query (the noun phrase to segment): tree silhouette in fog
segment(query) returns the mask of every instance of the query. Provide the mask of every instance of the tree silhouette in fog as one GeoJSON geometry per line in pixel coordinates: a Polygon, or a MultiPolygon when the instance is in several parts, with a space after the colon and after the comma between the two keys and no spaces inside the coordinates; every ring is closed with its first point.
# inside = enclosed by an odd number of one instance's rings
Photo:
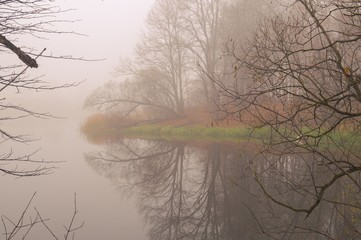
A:
{"type": "Polygon", "coordinates": [[[207,1],[157,0],[150,11],[146,21],[145,29],[136,45],[134,57],[122,59],[115,69],[115,74],[124,80],[117,83],[107,83],[95,90],[87,99],[84,105],[87,108],[111,112],[115,112],[121,116],[121,120],[128,119],[135,121],[140,120],[155,120],[171,118],[183,118],[194,108],[201,109],[208,114],[211,121],[219,121],[223,116],[218,108],[222,101],[221,89],[215,80],[222,82],[228,82],[231,77],[233,59],[225,55],[225,44],[230,38],[238,39],[240,34],[250,33],[252,28],[263,17],[267,4],[260,1],[248,1],[245,5],[242,0],[232,1],[221,1],[217,0],[207,1]],[[238,9],[248,13],[252,13],[252,17],[240,26],[241,30],[234,26],[246,20],[236,13],[238,9]],[[255,13],[256,6],[262,6],[260,10],[255,13]]]}

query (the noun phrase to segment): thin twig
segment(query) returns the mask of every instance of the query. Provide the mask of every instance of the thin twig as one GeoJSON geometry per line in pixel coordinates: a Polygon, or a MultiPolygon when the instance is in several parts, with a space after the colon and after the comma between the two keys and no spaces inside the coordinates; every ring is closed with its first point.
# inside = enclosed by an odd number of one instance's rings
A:
{"type": "MultiPolygon", "coordinates": [[[[18,74],[4,86],[0,89],[0,92],[4,90],[6,88],[12,83],[20,76],[30,67],[28,66],[27,66],[18,74]]],[[[37,59],[40,55],[41,57],[42,53],[47,49],[45,48],[34,58],[37,59]]]]}
{"type": "Polygon", "coordinates": [[[69,233],[73,233],[73,239],[74,237],[74,232],[79,229],[83,227],[84,223],[84,220],[80,226],[73,228],[71,227],[73,226],[76,215],[78,212],[76,202],[76,193],[74,193],[74,211],[72,217],[72,218],[68,227],[63,226],[66,230],[66,234],[64,235],[65,239],[66,240],[68,239],[69,235],[69,233]]]}

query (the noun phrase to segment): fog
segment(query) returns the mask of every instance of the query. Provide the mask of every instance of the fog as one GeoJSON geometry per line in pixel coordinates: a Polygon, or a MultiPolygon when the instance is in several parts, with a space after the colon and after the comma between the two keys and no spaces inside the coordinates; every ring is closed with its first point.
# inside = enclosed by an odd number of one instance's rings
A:
{"type": "MultiPolygon", "coordinates": [[[[34,216],[34,206],[40,211],[43,217],[52,219],[49,225],[58,236],[62,237],[63,225],[68,224],[74,207],[74,192],[77,196],[79,215],[79,222],[86,221],[85,230],[77,239],[115,239],[120,237],[124,239],[144,239],[143,224],[132,201],[124,200],[104,178],[96,177],[93,172],[84,162],[82,154],[96,147],[81,140],[79,127],[89,112],[82,110],[85,99],[94,89],[112,78],[111,73],[121,56],[130,56],[143,26],[145,18],[153,0],[112,0],[100,1],[66,0],[53,3],[64,9],[72,9],[68,12],[60,14],[59,18],[74,21],[70,23],[57,23],[53,26],[59,31],[70,31],[76,34],[39,34],[46,39],[23,35],[18,37],[16,44],[38,50],[46,48],[45,55],[66,56],[87,59],[91,61],[38,58],[39,68],[26,70],[29,76],[39,76],[51,86],[57,86],[65,84],[80,83],[78,86],[47,91],[19,90],[12,88],[6,89],[3,93],[7,102],[24,107],[38,113],[47,113],[49,117],[39,118],[33,117],[1,122],[1,129],[15,135],[26,135],[31,141],[27,143],[5,142],[1,144],[2,154],[13,150],[15,156],[36,152],[34,159],[57,162],[52,164],[57,168],[49,175],[31,179],[2,176],[1,186],[7,194],[2,194],[0,210],[1,214],[15,220],[24,209],[34,192],[37,192],[29,215],[34,216]]],[[[10,54],[0,54],[1,65],[18,64],[19,58],[10,54]]],[[[36,230],[28,239],[44,239],[47,235],[42,229],[39,234],[36,230]]],[[[3,111],[2,116],[18,116],[19,112],[3,111]]]]}
{"type": "MultiPolygon", "coordinates": [[[[18,39],[19,45],[39,49],[47,48],[44,54],[52,54],[56,56],[68,56],[100,61],[85,61],[39,58],[39,69],[30,69],[26,72],[34,76],[43,76],[42,79],[48,82],[53,86],[82,82],[79,86],[54,91],[30,92],[25,91],[20,94],[12,95],[12,99],[17,103],[27,106],[35,111],[50,112],[56,116],[67,117],[79,116],[85,99],[96,87],[113,78],[111,74],[114,68],[119,62],[120,57],[130,57],[132,53],[139,34],[141,33],[148,10],[154,1],[148,0],[129,1],[125,0],[93,1],[71,1],[65,0],[54,3],[64,9],[70,9],[67,13],[60,14],[59,18],[75,22],[54,24],[54,28],[60,31],[74,32],[76,34],[42,34],[47,39],[41,39],[25,36],[18,39]]],[[[0,61],[8,62],[8,58],[0,56],[0,61]]],[[[17,61],[16,55],[12,60],[17,61]]]]}
{"type": "Polygon", "coordinates": [[[263,1],[259,0],[70,0],[0,1],[0,186],[3,192],[0,198],[0,239],[136,239],[143,240],[178,239],[227,240],[250,239],[254,240],[273,239],[361,239],[361,124],[361,6],[359,1],[330,0],[326,1],[292,0],[263,1]]]}

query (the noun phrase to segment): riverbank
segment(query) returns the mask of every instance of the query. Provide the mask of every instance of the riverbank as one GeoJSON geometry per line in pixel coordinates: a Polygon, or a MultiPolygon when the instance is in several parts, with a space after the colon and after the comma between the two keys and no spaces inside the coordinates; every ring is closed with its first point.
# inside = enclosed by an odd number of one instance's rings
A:
{"type": "MultiPolygon", "coordinates": [[[[258,142],[279,141],[283,136],[278,136],[275,132],[271,135],[270,128],[265,127],[261,128],[252,128],[242,125],[238,122],[232,122],[226,121],[214,123],[204,119],[186,118],[137,123],[121,121],[118,117],[104,114],[96,114],[88,118],[81,127],[81,131],[90,142],[97,143],[102,143],[111,141],[115,141],[121,138],[128,137],[157,140],[180,141],[231,142],[235,143],[242,142],[258,142]]],[[[312,135],[320,135],[320,132],[313,132],[305,127],[304,131],[308,137],[300,137],[290,130],[284,130],[283,134],[289,136],[293,136],[293,143],[301,147],[306,145],[306,138],[309,145],[325,148],[333,146],[332,148],[359,147],[361,143],[361,136],[356,133],[346,129],[330,132],[322,138],[317,137],[313,138],[312,135]]]]}
{"type": "Polygon", "coordinates": [[[149,139],[154,139],[175,140],[179,141],[183,140],[187,141],[191,140],[208,141],[215,141],[242,142],[261,138],[266,135],[267,129],[252,129],[235,122],[229,122],[231,121],[214,123],[205,119],[197,119],[189,118],[165,120],[143,123],[125,123],[112,116],[100,114],[96,114],[88,118],[81,127],[81,131],[87,138],[93,142],[97,142],[110,141],[108,140],[123,137],[133,137],[149,139]]]}

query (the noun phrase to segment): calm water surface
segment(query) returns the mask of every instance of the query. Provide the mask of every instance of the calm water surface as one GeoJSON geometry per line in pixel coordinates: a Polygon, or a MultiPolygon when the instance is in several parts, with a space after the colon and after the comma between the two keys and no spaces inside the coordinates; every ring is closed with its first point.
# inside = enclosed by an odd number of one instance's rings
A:
{"type": "MultiPolygon", "coordinates": [[[[36,157],[54,161],[61,161],[52,174],[45,176],[19,179],[9,176],[3,176],[0,184],[2,189],[0,213],[15,220],[20,214],[34,192],[37,192],[29,214],[34,214],[33,206],[37,208],[44,218],[50,218],[48,225],[61,237],[63,232],[63,226],[68,224],[72,215],[74,206],[74,193],[76,193],[78,210],[77,223],[85,222],[84,227],[76,232],[75,239],[128,239],[132,240],[165,239],[271,239],[264,232],[270,232],[279,239],[330,239],[319,232],[341,237],[345,228],[344,219],[335,219],[334,213],[327,204],[321,206],[308,218],[271,203],[265,197],[254,177],[255,172],[265,173],[275,163],[283,174],[279,176],[275,171],[264,174],[263,186],[275,189],[295,206],[301,207],[313,200],[298,195],[282,185],[287,177],[285,173],[291,173],[295,181],[298,175],[305,177],[304,170],[311,165],[291,156],[272,162],[272,158],[258,155],[259,149],[254,145],[243,143],[236,144],[152,141],[137,139],[114,139],[98,144],[89,143],[79,132],[79,122],[70,120],[52,120],[29,127],[29,134],[43,137],[39,141],[18,147],[15,151],[24,152],[42,148],[36,157]]],[[[34,232],[31,239],[45,239],[48,233],[43,228],[34,232]]],[[[336,198],[339,191],[337,187],[330,194],[329,198],[336,198]]]]}
{"type": "MultiPolygon", "coordinates": [[[[108,179],[98,175],[87,163],[84,158],[84,153],[100,150],[104,147],[90,144],[79,133],[79,120],[68,119],[64,120],[49,119],[47,120],[25,121],[24,126],[18,122],[9,128],[12,132],[29,133],[32,137],[41,139],[26,145],[22,144],[12,144],[8,146],[2,144],[1,151],[7,151],[11,148],[18,153],[28,153],[38,149],[41,149],[34,157],[41,160],[54,161],[62,161],[54,165],[58,168],[49,175],[37,177],[16,178],[11,176],[1,176],[0,185],[2,190],[0,213],[12,219],[18,219],[34,192],[37,192],[29,212],[31,216],[36,216],[35,206],[43,218],[49,218],[48,224],[61,239],[64,233],[63,225],[68,225],[74,210],[74,193],[77,193],[77,207],[79,212],[77,218],[79,225],[84,220],[84,227],[76,232],[75,239],[149,239],[146,235],[146,228],[133,198],[124,198],[111,183],[108,179]]],[[[42,227],[39,231],[35,231],[30,239],[52,239],[42,227]]]]}

